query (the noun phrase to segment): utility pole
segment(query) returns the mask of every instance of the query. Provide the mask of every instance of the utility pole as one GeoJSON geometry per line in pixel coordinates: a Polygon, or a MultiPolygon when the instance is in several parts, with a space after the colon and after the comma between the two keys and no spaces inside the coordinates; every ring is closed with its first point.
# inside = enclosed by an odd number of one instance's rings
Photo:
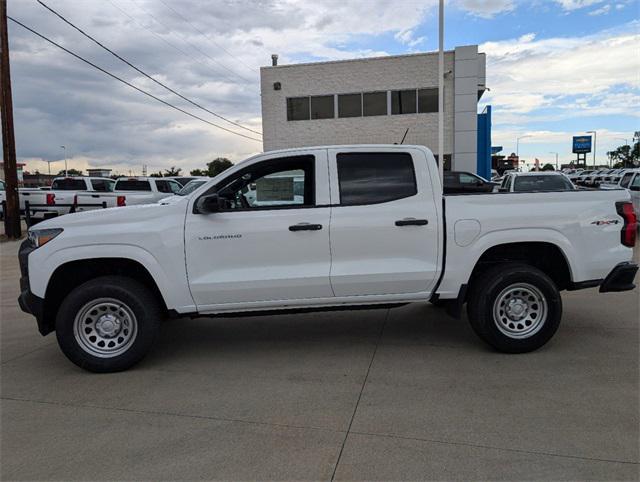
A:
{"type": "Polygon", "coordinates": [[[441,185],[443,185],[444,169],[444,96],[443,98],[444,90],[444,0],[439,0],[439,39],[438,62],[438,156],[439,160],[438,164],[439,174],[441,185]]]}
{"type": "Polygon", "coordinates": [[[65,177],[68,177],[67,166],[67,159],[66,150],[66,146],[62,145],[64,146],[59,146],[63,149],[64,153],[64,157],[65,173],[65,177]]]}
{"type": "Polygon", "coordinates": [[[559,154],[558,152],[550,151],[551,154],[555,154],[555,166],[556,172],[558,169],[558,158],[559,154]]]}
{"type": "Polygon", "coordinates": [[[0,61],[1,119],[2,125],[4,174],[6,186],[6,202],[4,211],[5,235],[11,239],[17,239],[21,237],[21,228],[19,208],[18,185],[13,117],[12,95],[11,88],[7,18],[7,0],[0,0],[0,61]]]}

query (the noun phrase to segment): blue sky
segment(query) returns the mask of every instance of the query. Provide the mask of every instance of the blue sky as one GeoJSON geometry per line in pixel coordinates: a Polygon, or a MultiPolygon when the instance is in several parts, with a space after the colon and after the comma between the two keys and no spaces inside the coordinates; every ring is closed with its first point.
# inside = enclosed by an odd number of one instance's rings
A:
{"type": "MultiPolygon", "coordinates": [[[[281,63],[328,60],[437,50],[437,0],[209,0],[44,0],[64,16],[149,73],[229,119],[259,131],[260,125],[259,67],[270,63],[270,53],[279,53],[281,63]]],[[[447,0],[446,9],[445,46],[449,49],[459,45],[477,44],[487,56],[487,92],[480,103],[493,105],[493,145],[503,145],[507,154],[515,150],[515,138],[527,135],[520,143],[520,155],[528,160],[552,161],[558,151],[561,162],[571,160],[571,136],[596,129],[598,162],[606,162],[605,153],[640,131],[640,0],[447,0]]],[[[144,163],[153,171],[175,165],[187,170],[202,167],[206,161],[222,155],[237,161],[261,150],[261,143],[240,137],[177,113],[94,71],[14,24],[9,24],[18,157],[32,169],[46,170],[45,160],[63,160],[60,145],[66,145],[71,164],[78,168],[105,166],[138,173],[144,163]]],[[[9,1],[9,14],[127,80],[181,107],[192,109],[101,50],[32,0],[9,1]]]]}

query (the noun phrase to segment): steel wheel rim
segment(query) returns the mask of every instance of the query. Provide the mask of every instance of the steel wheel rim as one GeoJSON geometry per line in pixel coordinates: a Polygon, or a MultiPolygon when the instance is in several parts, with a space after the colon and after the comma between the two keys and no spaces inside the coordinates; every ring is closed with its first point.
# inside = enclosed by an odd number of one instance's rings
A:
{"type": "Polygon", "coordinates": [[[110,358],[118,356],[127,351],[134,342],[137,336],[138,328],[137,320],[131,308],[121,301],[113,298],[100,298],[91,301],[84,305],[78,312],[74,320],[74,336],[80,347],[86,352],[93,356],[101,358],[110,358]]]}
{"type": "Polygon", "coordinates": [[[527,283],[516,283],[505,288],[496,298],[493,308],[494,321],[499,331],[508,337],[516,339],[522,339],[530,337],[539,331],[545,323],[548,312],[548,306],[545,296],[537,287],[527,283]]]}

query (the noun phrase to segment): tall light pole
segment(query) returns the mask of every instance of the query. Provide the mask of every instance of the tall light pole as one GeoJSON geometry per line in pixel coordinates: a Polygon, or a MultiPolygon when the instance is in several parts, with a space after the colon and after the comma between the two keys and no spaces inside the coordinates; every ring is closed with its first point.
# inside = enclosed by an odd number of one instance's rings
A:
{"type": "Polygon", "coordinates": [[[65,177],[68,177],[67,170],[67,163],[66,150],[66,146],[62,145],[64,146],[59,146],[63,149],[64,153],[65,172],[65,177]]]}
{"type": "Polygon", "coordinates": [[[594,131],[586,131],[586,132],[594,135],[593,150],[593,164],[595,170],[596,164],[596,141],[597,133],[594,129],[594,131]]]}
{"type": "Polygon", "coordinates": [[[550,151],[551,154],[555,154],[555,166],[556,172],[558,169],[558,158],[559,154],[558,152],[550,151]]]}
{"type": "Polygon", "coordinates": [[[532,137],[532,135],[524,135],[516,138],[516,155],[518,158],[518,164],[520,164],[519,153],[519,143],[520,139],[526,138],[528,137],[532,137]]]}
{"type": "Polygon", "coordinates": [[[438,62],[438,151],[439,159],[438,166],[441,185],[443,185],[444,157],[444,99],[443,95],[444,85],[444,0],[439,0],[439,39],[438,62]]]}

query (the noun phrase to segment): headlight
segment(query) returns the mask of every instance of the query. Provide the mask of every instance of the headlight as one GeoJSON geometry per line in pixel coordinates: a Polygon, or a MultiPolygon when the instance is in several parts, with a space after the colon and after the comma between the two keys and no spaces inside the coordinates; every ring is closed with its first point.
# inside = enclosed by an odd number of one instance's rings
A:
{"type": "Polygon", "coordinates": [[[56,228],[52,229],[44,229],[28,230],[28,238],[32,245],[37,248],[42,246],[53,239],[60,234],[64,230],[61,228],[56,228]]]}

